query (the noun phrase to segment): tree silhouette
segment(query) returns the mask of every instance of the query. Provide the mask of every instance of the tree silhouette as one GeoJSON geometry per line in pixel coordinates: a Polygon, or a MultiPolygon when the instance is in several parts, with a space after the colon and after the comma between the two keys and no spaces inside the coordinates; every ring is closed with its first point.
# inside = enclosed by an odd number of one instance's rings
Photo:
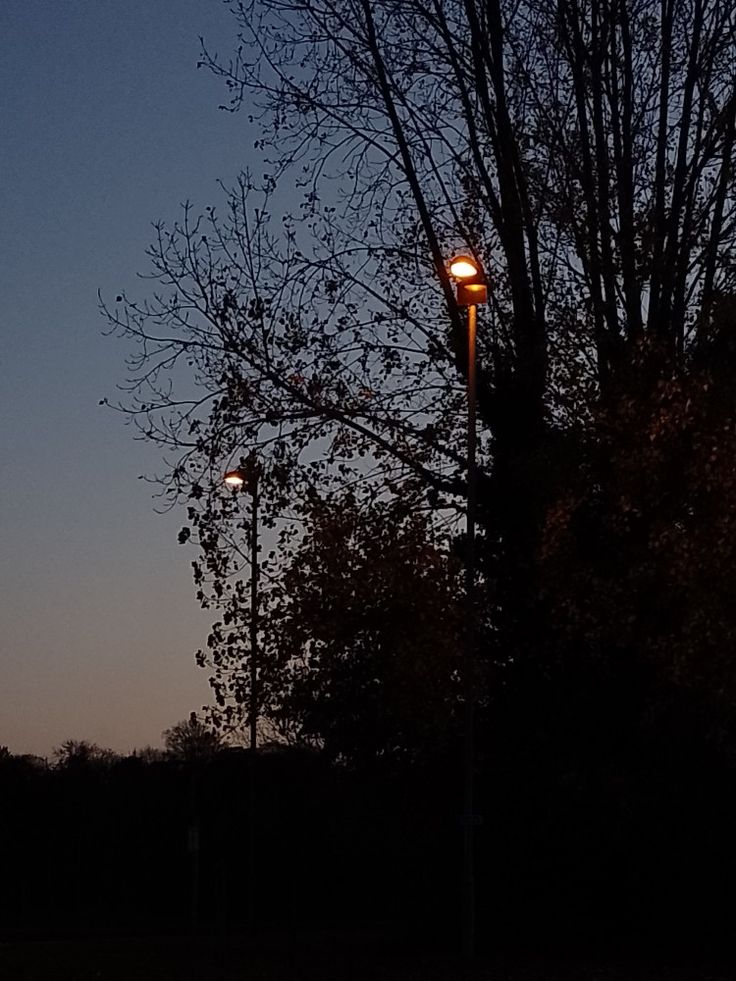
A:
{"type": "MultiPolygon", "coordinates": [[[[643,0],[418,0],[291,3],[261,0],[231,5],[242,42],[230,61],[203,52],[202,62],[228,85],[231,109],[246,112],[264,159],[263,174],[243,174],[225,194],[225,206],[198,216],[190,205],[172,226],[160,224],[149,255],[159,292],[104,308],[111,327],[138,342],[124,411],[175,460],[162,478],[163,494],[188,508],[183,540],[193,539],[202,551],[194,569],[198,599],[223,613],[203,660],[217,673],[238,658],[248,621],[242,542],[246,521],[220,474],[253,451],[260,457],[264,523],[280,536],[263,570],[275,582],[307,561],[300,551],[301,519],[329,542],[330,531],[309,508],[316,495],[337,500],[348,487],[368,520],[381,521],[371,507],[398,499],[456,530],[466,491],[464,431],[465,331],[445,262],[459,248],[472,251],[489,272],[491,301],[479,322],[479,556],[489,719],[506,719],[519,747],[571,745],[589,760],[604,742],[604,720],[659,719],[650,697],[656,684],[706,688],[717,698],[730,698],[733,613],[729,605],[732,511],[729,296],[734,293],[736,110],[733,65],[736,20],[728,0],[648,3],[643,0]],[[617,716],[618,693],[633,698],[617,716]]],[[[295,693],[281,650],[271,658],[273,697],[295,693]]],[[[297,638],[300,650],[320,649],[326,622],[307,620],[312,636],[297,638]]],[[[247,702],[247,680],[230,677],[223,701],[247,702]]],[[[328,566],[320,589],[341,594],[328,566]]]]}
{"type": "Polygon", "coordinates": [[[92,768],[109,766],[119,758],[112,750],[101,747],[95,743],[85,740],[68,739],[54,749],[52,754],[57,766],[61,768],[74,769],[92,768]]]}
{"type": "Polygon", "coordinates": [[[169,755],[179,760],[186,761],[204,760],[215,754],[222,746],[222,742],[218,734],[211,729],[205,722],[198,717],[196,712],[192,712],[187,720],[180,721],[162,733],[166,750],[169,755]]]}
{"type": "Polygon", "coordinates": [[[363,507],[349,493],[336,500],[314,500],[305,535],[292,562],[271,597],[268,631],[269,649],[280,656],[283,669],[273,688],[271,714],[294,737],[320,744],[330,757],[358,762],[418,759],[444,748],[455,731],[455,713],[459,698],[461,616],[459,562],[449,556],[442,542],[433,537],[424,516],[414,512],[411,501],[403,500],[363,507]]]}

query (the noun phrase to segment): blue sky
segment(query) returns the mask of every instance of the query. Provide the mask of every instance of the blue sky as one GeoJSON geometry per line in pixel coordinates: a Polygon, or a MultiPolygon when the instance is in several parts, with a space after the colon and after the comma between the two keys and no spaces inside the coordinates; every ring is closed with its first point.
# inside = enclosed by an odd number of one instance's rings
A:
{"type": "Polygon", "coordinates": [[[194,552],[175,543],[181,515],[156,515],[151,487],[137,477],[158,468],[160,452],[135,440],[119,415],[97,405],[124,378],[125,343],[103,336],[96,294],[137,293],[153,219],[175,219],[181,202],[190,198],[197,207],[221,201],[216,179],[231,180],[242,166],[255,166],[248,153],[254,139],[245,117],[217,110],[227,96],[220,82],[197,66],[200,34],[215,49],[226,53],[234,43],[234,22],[218,0],[4,0],[1,4],[0,237],[0,536],[0,741],[13,751],[47,754],[65,738],[86,738],[122,751],[160,741],[160,732],[210,699],[206,676],[194,664],[193,652],[205,642],[210,619],[197,608],[189,570],[194,552]]]}

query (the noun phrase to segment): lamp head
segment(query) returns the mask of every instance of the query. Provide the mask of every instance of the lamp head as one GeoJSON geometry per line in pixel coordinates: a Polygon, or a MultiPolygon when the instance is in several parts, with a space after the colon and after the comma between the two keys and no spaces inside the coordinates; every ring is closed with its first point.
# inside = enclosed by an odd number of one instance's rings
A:
{"type": "Polygon", "coordinates": [[[459,255],[452,259],[449,267],[451,276],[459,281],[477,280],[479,276],[482,276],[482,271],[478,263],[471,257],[464,255],[459,255]]]}
{"type": "Polygon", "coordinates": [[[229,487],[233,489],[240,489],[247,483],[247,475],[243,472],[242,468],[237,468],[224,474],[223,481],[229,487]]]}
{"type": "Polygon", "coordinates": [[[240,462],[238,466],[226,472],[223,476],[223,482],[231,489],[236,491],[241,490],[245,490],[251,493],[256,492],[259,479],[261,472],[261,467],[255,454],[251,453],[247,458],[241,458],[240,462]]]}
{"type": "Polygon", "coordinates": [[[458,304],[462,306],[472,306],[487,303],[487,281],[481,265],[473,257],[466,255],[459,255],[451,260],[449,267],[450,275],[457,281],[456,295],[458,304]]]}

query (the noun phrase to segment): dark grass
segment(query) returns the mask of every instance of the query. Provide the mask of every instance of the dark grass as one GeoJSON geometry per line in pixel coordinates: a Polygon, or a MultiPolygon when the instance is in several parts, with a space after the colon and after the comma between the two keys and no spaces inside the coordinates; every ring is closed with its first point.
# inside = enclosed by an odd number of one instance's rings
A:
{"type": "Polygon", "coordinates": [[[156,937],[8,940],[0,943],[0,980],[5,981],[237,981],[401,981],[734,981],[736,970],[722,965],[678,961],[673,958],[629,958],[598,960],[594,957],[524,956],[482,958],[469,969],[451,957],[402,951],[376,935],[325,931],[297,934],[274,934],[253,942],[237,937],[156,937]]]}

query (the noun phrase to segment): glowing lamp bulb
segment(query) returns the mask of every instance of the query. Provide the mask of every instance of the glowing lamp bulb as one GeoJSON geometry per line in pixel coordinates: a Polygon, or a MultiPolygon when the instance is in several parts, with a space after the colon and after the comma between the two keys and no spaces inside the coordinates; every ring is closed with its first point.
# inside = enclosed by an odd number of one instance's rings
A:
{"type": "Polygon", "coordinates": [[[451,261],[450,266],[450,273],[454,278],[459,280],[472,279],[478,277],[480,273],[480,269],[475,261],[469,257],[465,256],[458,256],[451,261]]]}
{"type": "Polygon", "coordinates": [[[245,482],[243,475],[238,470],[234,470],[225,474],[223,479],[225,484],[229,487],[236,489],[242,488],[245,482]]]}

